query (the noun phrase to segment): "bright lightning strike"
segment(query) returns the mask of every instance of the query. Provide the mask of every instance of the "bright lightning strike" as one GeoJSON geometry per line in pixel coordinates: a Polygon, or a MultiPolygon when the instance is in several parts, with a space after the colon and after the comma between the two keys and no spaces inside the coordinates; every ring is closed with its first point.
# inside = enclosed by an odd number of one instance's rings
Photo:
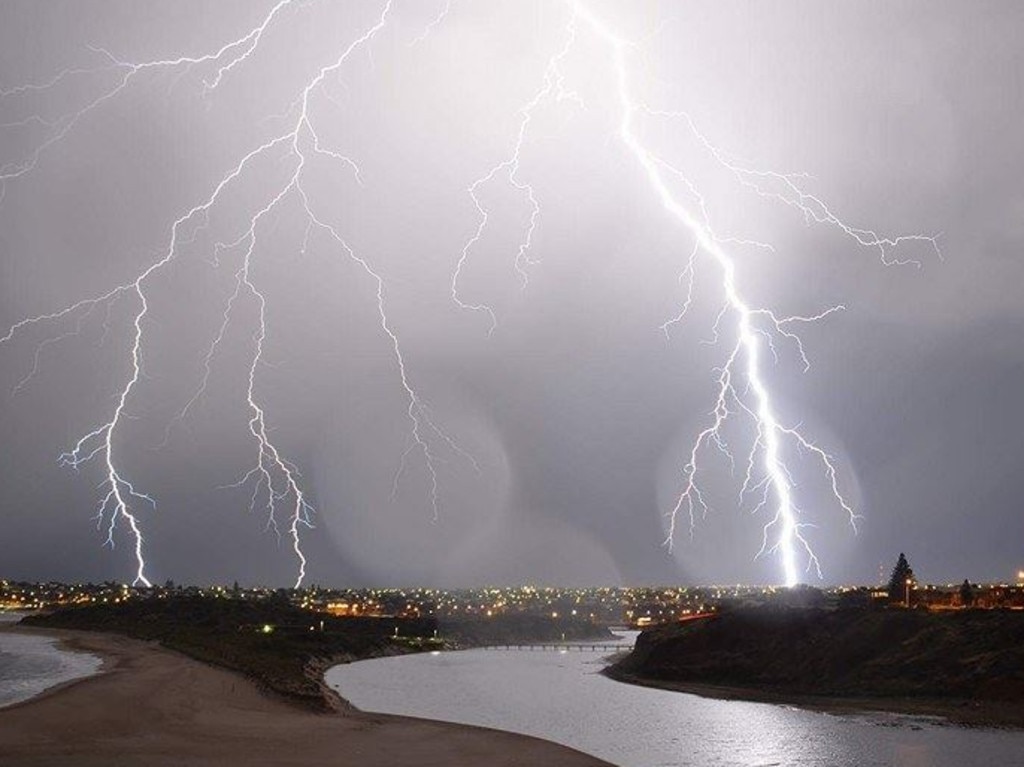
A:
{"type": "Polygon", "coordinates": [[[845,513],[855,530],[857,516],[839,489],[835,464],[830,455],[795,428],[781,424],[763,375],[765,346],[775,355],[772,333],[795,343],[805,367],[810,366],[801,341],[788,326],[822,319],[844,307],[836,306],[811,317],[779,317],[769,310],[750,306],[739,287],[736,265],[724,246],[730,241],[719,237],[713,232],[703,198],[685,174],[645,146],[635,128],[637,115],[681,116],[698,142],[745,187],[797,209],[809,220],[835,226],[859,245],[877,249],[886,263],[896,262],[891,252],[906,241],[924,241],[938,250],[935,238],[919,235],[889,238],[844,223],[818,198],[802,191],[792,175],[748,170],[733,163],[707,141],[686,113],[661,113],[651,110],[632,95],[627,58],[632,45],[580,2],[571,2],[573,30],[578,17],[609,49],[620,116],[618,135],[643,171],[649,187],[666,211],[688,231],[695,242],[682,274],[688,286],[682,312],[663,326],[663,330],[684,317],[692,298],[695,260],[701,251],[711,257],[721,271],[721,286],[726,302],[715,329],[727,313],[735,323],[736,341],[719,373],[712,422],[696,436],[684,469],[686,481],[674,507],[668,512],[669,526],[666,543],[671,548],[680,511],[688,514],[692,531],[697,513],[709,511],[697,477],[700,457],[709,444],[733,459],[721,432],[728,418],[739,413],[750,416],[757,433],[749,453],[741,497],[759,487],[763,492],[758,508],[771,505],[775,509],[764,527],[761,551],[779,554],[785,583],[791,587],[800,581],[801,568],[798,561],[802,550],[807,567],[821,573],[819,561],[801,530],[805,527],[794,499],[794,482],[783,456],[783,445],[786,440],[811,453],[823,464],[835,502],[845,513]],[[687,208],[673,191],[669,177],[679,181],[696,201],[696,211],[687,208]],[[756,463],[764,476],[760,483],[753,483],[756,463]]]}
{"type": "MultiPolygon", "coordinates": [[[[558,46],[547,61],[538,87],[518,111],[509,151],[466,188],[477,222],[457,257],[449,288],[452,301],[460,308],[487,315],[491,333],[497,325],[497,315],[487,300],[467,297],[462,282],[492,218],[485,192],[490,185],[504,184],[526,204],[529,219],[509,253],[523,287],[528,284],[536,231],[542,216],[541,200],[521,165],[536,117],[542,107],[568,100],[586,109],[566,74],[584,35],[599,43],[612,76],[605,85],[616,106],[617,136],[638,168],[651,195],[687,236],[682,272],[683,298],[679,312],[660,327],[666,333],[685,318],[693,301],[698,262],[708,258],[719,276],[723,306],[713,324],[714,339],[731,339],[726,358],[718,370],[710,422],[697,434],[686,460],[682,490],[668,514],[667,546],[672,546],[680,513],[688,518],[691,532],[708,507],[699,479],[706,451],[718,450],[737,463],[724,437],[724,426],[734,418],[748,418],[755,435],[747,449],[739,502],[754,494],[757,510],[769,509],[760,552],[778,555],[786,584],[798,583],[802,570],[821,570],[807,537],[786,452],[793,449],[817,459],[837,505],[855,529],[858,516],[843,495],[834,458],[797,428],[781,421],[765,373],[767,356],[779,361],[779,344],[795,349],[805,371],[811,364],[796,329],[845,309],[837,305],[808,316],[788,316],[751,304],[730,249],[738,244],[773,251],[769,243],[718,236],[704,196],[685,171],[645,145],[638,123],[645,119],[677,121],[697,146],[743,189],[794,210],[808,221],[830,226],[858,246],[876,250],[884,264],[914,263],[900,256],[902,246],[917,242],[938,250],[936,238],[923,235],[888,237],[845,223],[822,199],[802,189],[802,175],[753,169],[735,160],[705,137],[687,112],[655,110],[634,95],[629,58],[637,48],[580,0],[558,0],[570,13],[558,46]]],[[[148,584],[142,512],[157,508],[153,497],[135,486],[124,468],[123,427],[145,384],[144,359],[152,351],[146,325],[154,320],[151,301],[156,281],[208,225],[229,190],[248,181],[258,162],[277,162],[287,176],[247,213],[248,223],[214,246],[211,263],[231,262],[234,284],[203,360],[201,380],[167,427],[165,444],[174,425],[186,419],[206,392],[215,360],[242,305],[255,310],[243,398],[255,460],[233,486],[249,488],[249,508],[265,512],[267,527],[288,540],[297,564],[296,585],[305,580],[308,562],[302,548],[302,532],[313,525],[314,512],[299,471],[272,438],[273,424],[258,382],[269,338],[268,297],[253,268],[274,213],[287,202],[299,205],[305,224],[302,253],[318,238],[358,268],[374,287],[376,316],[393,359],[405,406],[409,440],[394,478],[394,494],[410,456],[416,454],[425,468],[434,520],[440,515],[439,464],[444,453],[460,456],[479,470],[475,460],[439,425],[416,387],[388,308],[386,280],[369,255],[356,251],[332,217],[328,201],[317,200],[306,183],[308,169],[319,162],[363,183],[361,169],[353,157],[324,145],[315,109],[318,98],[336,104],[325,85],[358,54],[372,55],[373,43],[390,26],[397,0],[383,0],[373,22],[344,44],[298,88],[283,114],[271,116],[287,125],[280,132],[250,148],[214,183],[211,191],[170,223],[168,241],[157,258],[134,278],[99,295],[14,323],[0,339],[0,348],[39,328],[53,328],[35,347],[30,370],[15,384],[14,393],[22,391],[39,372],[42,353],[59,342],[77,335],[96,310],[106,310],[105,333],[115,301],[131,302],[129,374],[115,394],[113,410],[60,456],[60,463],[77,471],[95,462],[102,471],[97,520],[111,546],[120,527],[132,540],[136,583],[148,584]]],[[[0,126],[39,129],[44,135],[24,156],[0,167],[0,202],[84,121],[154,73],[198,74],[202,98],[212,99],[257,57],[275,26],[310,10],[307,2],[280,0],[246,33],[204,54],[130,63],[103,47],[89,48],[100,64],[65,69],[45,81],[1,90],[0,100],[25,98],[88,77],[103,85],[82,106],[55,117],[33,114],[0,126]]],[[[454,0],[445,0],[409,46],[419,45],[447,22],[454,0]]]]}
{"type": "MultiPolygon", "coordinates": [[[[287,197],[297,197],[308,222],[302,250],[308,245],[312,227],[327,233],[335,244],[375,282],[379,323],[390,344],[407,401],[412,445],[402,456],[402,466],[413,448],[420,450],[430,481],[429,500],[436,521],[440,504],[435,440],[479,469],[475,460],[438,426],[410,379],[400,342],[386,311],[384,278],[365,259],[354,252],[336,228],[314,213],[314,205],[303,185],[303,172],[315,157],[345,167],[361,180],[359,167],[351,158],[323,146],[310,110],[314,97],[331,98],[322,87],[327,76],[337,72],[358,52],[366,49],[387,24],[392,11],[392,0],[384,0],[375,23],[340,50],[333,62],[318,69],[293,101],[288,113],[296,115],[290,129],[248,151],[218,182],[209,197],[172,222],[170,241],[161,257],[131,281],[96,297],[82,300],[60,310],[18,321],[0,339],[1,346],[34,326],[75,320],[76,328],[45,339],[36,348],[32,369],[14,388],[20,390],[38,373],[40,353],[48,346],[80,332],[81,323],[99,306],[107,306],[126,295],[136,300],[130,349],[131,371],[109,419],[86,434],[60,457],[60,463],[77,470],[96,459],[104,465],[103,495],[98,507],[98,524],[107,526],[106,542],[112,546],[118,525],[126,526],[132,541],[136,568],[134,584],[150,585],[138,503],[157,508],[154,498],[136,489],[121,469],[117,439],[120,427],[130,416],[128,407],[142,380],[145,326],[150,314],[149,292],[152,279],[178,257],[181,245],[192,242],[227,188],[242,178],[259,158],[293,159],[291,175],[250,218],[248,228],[230,243],[216,243],[213,262],[239,248],[245,249],[235,274],[235,289],[228,300],[221,323],[203,361],[203,376],[197,389],[168,426],[165,443],[174,424],[184,419],[206,391],[213,361],[238,304],[246,298],[256,304],[257,318],[244,398],[250,413],[248,428],[256,449],[255,465],[230,487],[252,486],[250,510],[261,504],[267,512],[267,526],[279,534],[284,526],[297,562],[296,587],[304,581],[308,562],[301,545],[301,530],[312,526],[313,509],[302,486],[300,473],[271,439],[266,409],[257,392],[257,379],[268,335],[267,297],[255,281],[252,266],[257,253],[258,231],[265,218],[287,197]],[[196,223],[190,240],[183,239],[185,228],[196,223]],[[288,508],[286,520],[278,521],[282,506],[288,508]]],[[[45,153],[65,138],[83,119],[124,92],[142,72],[164,70],[185,72],[205,66],[213,71],[201,78],[204,96],[210,96],[233,71],[244,66],[259,48],[265,32],[287,11],[301,12],[306,6],[293,0],[279,0],[255,28],[208,54],[134,63],[123,61],[104,48],[91,48],[107,62],[103,67],[67,69],[42,84],[21,86],[0,92],[0,98],[47,90],[68,79],[85,74],[117,72],[116,83],[78,110],[49,121],[37,116],[18,123],[38,122],[52,132],[23,159],[0,168],[0,203],[9,186],[34,172],[45,153]]],[[[448,5],[424,32],[424,38],[448,13],[448,5]]]]}

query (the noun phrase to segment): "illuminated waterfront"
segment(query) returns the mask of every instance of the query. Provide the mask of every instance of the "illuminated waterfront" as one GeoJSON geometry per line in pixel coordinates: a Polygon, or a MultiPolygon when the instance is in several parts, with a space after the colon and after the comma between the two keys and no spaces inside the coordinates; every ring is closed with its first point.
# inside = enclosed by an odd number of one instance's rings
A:
{"type": "MultiPolygon", "coordinates": [[[[341,616],[455,619],[483,618],[505,615],[523,615],[588,621],[600,625],[645,625],[671,622],[724,607],[747,607],[771,603],[807,607],[862,607],[889,599],[883,586],[836,586],[824,588],[799,587],[793,591],[773,586],[745,585],[685,585],[596,587],[578,588],[526,585],[456,589],[421,587],[389,588],[343,588],[315,586],[299,589],[230,585],[177,585],[171,582],[150,587],[136,587],[114,582],[95,584],[52,582],[39,583],[2,580],[0,584],[0,610],[42,610],[67,606],[120,603],[132,599],[188,596],[250,600],[284,599],[301,608],[341,616]]],[[[974,607],[1024,609],[1024,577],[1013,583],[974,584],[974,607]]],[[[963,606],[956,601],[961,585],[914,583],[908,592],[914,605],[940,609],[963,606]]]]}

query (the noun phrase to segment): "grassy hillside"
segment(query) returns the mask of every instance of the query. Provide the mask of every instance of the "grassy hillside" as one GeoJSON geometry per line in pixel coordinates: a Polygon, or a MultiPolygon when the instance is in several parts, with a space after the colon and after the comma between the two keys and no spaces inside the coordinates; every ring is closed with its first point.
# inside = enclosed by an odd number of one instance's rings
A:
{"type": "Polygon", "coordinates": [[[708,684],[813,696],[954,698],[965,700],[1024,702],[1024,613],[1004,611],[963,611],[944,613],[898,610],[851,610],[847,611],[753,609],[728,612],[709,620],[643,632],[633,653],[618,663],[611,672],[647,681],[708,684]]]}

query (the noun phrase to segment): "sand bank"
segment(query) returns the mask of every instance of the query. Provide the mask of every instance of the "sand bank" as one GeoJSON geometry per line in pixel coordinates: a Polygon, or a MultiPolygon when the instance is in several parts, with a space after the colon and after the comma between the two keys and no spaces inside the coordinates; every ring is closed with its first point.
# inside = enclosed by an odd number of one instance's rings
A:
{"type": "Polygon", "coordinates": [[[158,646],[114,635],[49,630],[43,633],[60,638],[73,648],[95,653],[106,660],[101,674],[47,691],[40,697],[0,710],[0,761],[7,767],[26,765],[175,765],[330,765],[368,767],[460,767],[464,765],[508,766],[599,767],[607,763],[556,744],[500,731],[423,720],[363,713],[351,708],[330,714],[311,713],[260,691],[251,681],[235,673],[209,666],[158,646]]]}

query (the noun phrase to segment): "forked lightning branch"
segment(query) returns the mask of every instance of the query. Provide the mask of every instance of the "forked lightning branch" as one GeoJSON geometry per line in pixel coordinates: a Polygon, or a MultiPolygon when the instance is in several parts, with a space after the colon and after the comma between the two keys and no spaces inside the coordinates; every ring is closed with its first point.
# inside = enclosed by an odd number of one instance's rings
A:
{"type": "MultiPolygon", "coordinates": [[[[630,40],[585,2],[554,2],[564,25],[531,98],[509,117],[508,149],[466,189],[477,217],[451,262],[451,300],[460,308],[486,316],[490,332],[500,322],[496,310],[464,287],[464,271],[480,253],[491,214],[479,192],[485,184],[506,183],[529,204],[530,217],[508,256],[526,286],[537,227],[545,215],[544,201],[522,169],[521,158],[530,150],[534,114],[547,104],[567,99],[587,110],[567,72],[586,39],[604,60],[587,63],[609,74],[601,83],[616,111],[617,136],[647,190],[648,199],[676,229],[684,292],[679,309],[659,330],[685,320],[696,290],[717,292],[722,304],[713,329],[723,351],[722,363],[710,373],[715,389],[705,427],[696,434],[681,470],[678,496],[667,510],[667,545],[671,548],[681,514],[691,533],[709,509],[702,481],[708,454],[721,450],[744,469],[737,488],[740,502],[751,496],[764,517],[761,550],[750,554],[777,556],[783,582],[793,586],[808,570],[821,576],[821,566],[804,531],[813,522],[801,511],[797,482],[785,456],[795,450],[813,456],[831,491],[833,504],[855,530],[858,515],[845,497],[834,458],[795,425],[782,421],[765,370],[787,346],[805,369],[810,363],[797,330],[845,309],[829,305],[808,316],[790,315],[751,303],[730,247],[742,243],[716,233],[707,201],[686,167],[644,143],[644,121],[673,120],[682,138],[716,164],[740,189],[777,202],[780,215],[795,215],[830,228],[857,248],[875,252],[886,265],[909,263],[905,246],[923,245],[938,254],[936,238],[926,235],[885,236],[846,222],[821,199],[801,187],[803,177],[740,165],[699,129],[699,119],[682,105],[648,104],[638,96],[642,43],[630,40]],[[723,438],[727,422],[746,419],[754,436],[738,456],[723,438]],[[696,284],[697,263],[706,260],[716,277],[696,284]]],[[[28,387],[39,370],[40,353],[55,342],[76,335],[84,320],[120,301],[131,302],[129,374],[116,388],[111,411],[96,415],[93,427],[61,453],[59,462],[84,474],[98,471],[101,481],[95,516],[111,546],[119,533],[126,533],[135,554],[134,583],[148,585],[145,524],[158,502],[124,470],[122,431],[145,384],[144,358],[161,353],[147,333],[155,275],[167,269],[207,223],[229,189],[255,184],[253,164],[268,157],[288,165],[287,178],[277,187],[255,189],[263,202],[249,212],[248,224],[216,244],[216,259],[233,264],[234,287],[203,360],[204,375],[175,419],[183,419],[206,390],[210,372],[241,304],[255,307],[256,325],[240,400],[247,406],[253,465],[235,484],[249,488],[250,507],[264,513],[267,526],[288,542],[296,563],[296,586],[306,578],[307,562],[302,543],[316,516],[300,473],[274,441],[258,379],[267,335],[267,296],[253,274],[270,213],[287,200],[297,203],[305,222],[304,249],[312,238],[362,269],[374,291],[382,344],[389,348],[405,400],[410,445],[400,457],[401,467],[414,458],[425,467],[427,497],[435,519],[440,517],[443,493],[436,465],[454,457],[480,470],[473,458],[433,416],[416,385],[416,371],[407,366],[402,341],[389,318],[387,285],[369,254],[359,253],[331,216],[333,200],[318,198],[306,178],[313,166],[360,180],[361,169],[342,147],[326,146],[314,104],[327,97],[325,80],[344,71],[356,56],[371,56],[376,41],[408,3],[387,0],[369,25],[350,34],[293,96],[283,132],[241,151],[208,192],[180,215],[167,215],[168,238],[160,255],[130,281],[63,307],[48,308],[11,326],[0,338],[0,347],[33,333],[34,354],[16,388],[28,387]]],[[[35,114],[12,124],[41,126],[43,136],[19,158],[0,168],[0,203],[11,196],[90,115],[111,108],[149,73],[200,74],[196,98],[216,99],[224,81],[245,75],[268,32],[314,10],[301,0],[279,0],[253,28],[208,53],[136,62],[96,45],[91,52],[100,64],[67,69],[40,81],[0,91],[0,100],[54,92],[81,78],[114,78],[114,82],[86,105],[54,118],[35,114]]],[[[442,3],[413,45],[423,41],[460,12],[458,0],[442,3]]]]}

